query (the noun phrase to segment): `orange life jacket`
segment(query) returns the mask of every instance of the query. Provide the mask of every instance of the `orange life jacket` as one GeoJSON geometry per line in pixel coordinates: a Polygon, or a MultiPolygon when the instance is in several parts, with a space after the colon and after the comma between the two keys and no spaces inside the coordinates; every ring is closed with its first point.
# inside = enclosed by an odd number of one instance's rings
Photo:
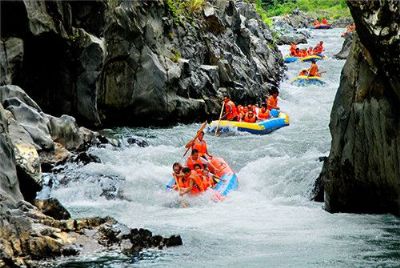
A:
{"type": "Polygon", "coordinates": [[[308,75],[308,71],[306,70],[302,70],[301,72],[300,70],[299,76],[304,76],[308,75]]]}
{"type": "Polygon", "coordinates": [[[237,109],[235,104],[230,100],[225,104],[225,113],[227,114],[226,118],[227,120],[231,120],[235,119],[238,115],[237,109]]]}
{"type": "Polygon", "coordinates": [[[325,19],[322,19],[321,24],[328,24],[328,23],[327,19],[323,18],[325,19]]]}
{"type": "Polygon", "coordinates": [[[256,117],[254,114],[253,117],[249,117],[247,113],[244,117],[244,122],[251,123],[255,123],[256,121],[256,117]]]}
{"type": "Polygon", "coordinates": [[[201,167],[201,169],[204,169],[204,165],[202,161],[199,156],[197,160],[192,159],[192,156],[189,156],[186,163],[186,166],[192,170],[194,170],[194,166],[195,164],[199,164],[201,167]]]}
{"type": "Polygon", "coordinates": [[[197,194],[206,190],[206,188],[203,183],[202,177],[198,175],[198,173],[197,172],[192,170],[190,175],[189,178],[191,178],[193,182],[192,188],[191,190],[191,194],[197,194]]]}
{"type": "Polygon", "coordinates": [[[222,158],[214,157],[210,160],[211,165],[217,169],[215,170],[214,171],[210,164],[210,171],[214,174],[219,177],[221,177],[225,174],[230,173],[234,173],[222,158]]]}
{"type": "Polygon", "coordinates": [[[273,97],[274,96],[270,96],[267,101],[267,109],[269,110],[278,108],[278,99],[273,97]]]}
{"type": "Polygon", "coordinates": [[[258,114],[258,118],[261,120],[265,120],[269,118],[270,116],[269,110],[266,109],[265,112],[263,112],[260,110],[258,114]]]}
{"type": "Polygon", "coordinates": [[[318,68],[317,64],[312,64],[309,70],[309,76],[319,76],[318,69],[318,68]]]}
{"type": "Polygon", "coordinates": [[[196,139],[193,144],[192,149],[194,149],[198,150],[199,154],[199,156],[202,156],[206,154],[207,150],[207,145],[205,141],[204,140],[200,141],[199,139],[196,139]]]}

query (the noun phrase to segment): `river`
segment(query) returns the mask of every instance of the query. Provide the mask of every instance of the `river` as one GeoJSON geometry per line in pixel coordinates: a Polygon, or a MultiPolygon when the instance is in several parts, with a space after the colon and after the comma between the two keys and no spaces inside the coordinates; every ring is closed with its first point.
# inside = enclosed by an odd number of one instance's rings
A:
{"type": "MultiPolygon", "coordinates": [[[[320,40],[324,41],[328,59],[319,63],[320,69],[328,71],[322,78],[328,83],[324,86],[314,86],[303,88],[294,87],[289,83],[302,67],[309,67],[307,63],[291,63],[286,73],[289,79],[281,83],[279,107],[290,115],[291,125],[269,135],[259,136],[247,134],[227,137],[205,136],[211,153],[223,157],[239,175],[239,190],[230,195],[224,202],[214,203],[207,197],[191,200],[189,208],[179,208],[175,205],[179,199],[177,194],[164,192],[164,184],[168,181],[172,163],[176,161],[182,161],[183,146],[193,135],[200,124],[182,125],[164,129],[124,128],[113,130],[120,136],[134,135],[143,137],[151,146],[143,148],[133,146],[117,150],[110,147],[89,149],[100,158],[103,163],[94,163],[78,168],[71,166],[67,169],[88,178],[74,181],[54,190],[51,194],[62,202],[71,212],[74,217],[99,216],[112,216],[132,228],[143,227],[162,235],[181,234],[184,246],[161,250],[148,250],[133,259],[105,252],[95,255],[60,261],[57,267],[267,267],[400,267],[400,219],[390,215],[331,214],[323,210],[323,204],[309,201],[310,192],[322,166],[319,157],[328,155],[331,139],[328,126],[332,104],[340,81],[340,75],[344,62],[331,57],[340,50],[343,41],[340,37],[341,29],[313,31],[308,43],[314,45],[320,40]],[[118,193],[118,198],[108,199],[101,195],[102,189],[115,179],[118,193]]],[[[281,46],[283,52],[288,51],[288,46],[281,46]]]]}

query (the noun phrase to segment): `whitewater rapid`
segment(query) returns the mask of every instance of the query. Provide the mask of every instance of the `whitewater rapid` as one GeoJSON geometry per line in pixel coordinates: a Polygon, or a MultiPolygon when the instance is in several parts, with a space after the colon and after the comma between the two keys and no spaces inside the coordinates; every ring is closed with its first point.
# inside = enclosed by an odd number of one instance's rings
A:
{"type": "MultiPolygon", "coordinates": [[[[290,125],[269,135],[257,136],[248,134],[226,137],[205,136],[211,153],[223,157],[238,174],[240,186],[238,191],[234,192],[222,203],[211,202],[207,196],[191,201],[191,207],[183,209],[175,206],[179,199],[176,193],[166,193],[164,186],[170,177],[172,162],[182,161],[183,147],[196,131],[199,124],[181,125],[164,129],[123,128],[113,130],[118,137],[138,136],[144,138],[151,146],[143,148],[132,146],[117,150],[111,147],[90,149],[90,153],[99,157],[103,163],[92,163],[83,167],[69,166],[69,170],[87,178],[70,182],[53,190],[51,195],[59,199],[75,217],[98,216],[111,216],[131,227],[145,227],[160,235],[181,234],[184,245],[162,251],[150,250],[133,259],[105,252],[89,258],[78,257],[73,261],[61,261],[58,267],[178,267],[364,267],[373,266],[398,267],[400,263],[400,236],[399,219],[389,215],[330,214],[323,210],[323,204],[309,201],[310,193],[322,166],[319,157],[328,155],[331,140],[328,126],[332,104],[337,90],[344,61],[335,60],[331,57],[339,51],[343,41],[340,37],[341,29],[311,31],[312,36],[308,43],[313,46],[320,40],[324,41],[328,59],[319,63],[320,69],[328,72],[323,76],[326,86],[315,86],[300,88],[290,85],[290,80],[294,78],[300,69],[308,67],[308,63],[293,63],[288,65],[287,78],[281,85],[279,107],[290,115],[290,125]],[[102,193],[106,184],[112,184],[118,194],[114,199],[107,199],[102,193]]],[[[288,46],[281,46],[282,53],[288,52],[288,46]]]]}

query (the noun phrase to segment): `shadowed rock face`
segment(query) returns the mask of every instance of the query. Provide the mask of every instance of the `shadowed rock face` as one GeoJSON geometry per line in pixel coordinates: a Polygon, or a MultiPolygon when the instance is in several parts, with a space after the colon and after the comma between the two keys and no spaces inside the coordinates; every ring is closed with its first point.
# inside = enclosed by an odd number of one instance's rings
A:
{"type": "Polygon", "coordinates": [[[333,212],[345,211],[352,212],[375,212],[382,213],[387,212],[400,214],[400,67],[400,5],[398,1],[347,1],[355,22],[358,36],[355,36],[353,47],[342,72],[341,82],[332,109],[330,126],[332,138],[331,152],[327,161],[325,161],[321,176],[325,189],[325,205],[327,210],[333,212]]]}
{"type": "Polygon", "coordinates": [[[269,89],[278,87],[281,74],[282,60],[268,27],[261,22],[252,5],[242,1],[207,1],[203,8],[185,16],[177,14],[164,0],[146,1],[59,1],[6,1],[2,6],[2,25],[4,26],[0,54],[5,55],[0,61],[2,70],[1,83],[20,85],[43,108],[44,112],[57,116],[68,114],[75,116],[79,122],[89,125],[166,124],[178,121],[193,121],[217,114],[220,108],[219,95],[228,94],[236,101],[257,101],[262,99],[269,89]],[[14,16],[6,15],[14,11],[14,16]]]}

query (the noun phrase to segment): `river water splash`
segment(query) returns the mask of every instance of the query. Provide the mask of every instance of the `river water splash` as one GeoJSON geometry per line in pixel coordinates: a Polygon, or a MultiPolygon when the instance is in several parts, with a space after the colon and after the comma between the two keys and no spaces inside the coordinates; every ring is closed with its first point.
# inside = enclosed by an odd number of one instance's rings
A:
{"type": "MultiPolygon", "coordinates": [[[[206,136],[210,152],[224,158],[239,175],[239,190],[233,193],[223,203],[214,203],[206,196],[190,202],[191,207],[183,209],[176,206],[180,199],[176,193],[167,193],[163,187],[170,177],[172,162],[182,161],[183,147],[196,131],[199,124],[181,125],[165,129],[115,129],[115,133],[120,136],[142,136],[151,146],[143,148],[133,146],[117,150],[113,148],[93,148],[89,151],[101,159],[103,163],[92,163],[84,167],[70,166],[68,170],[89,178],[72,181],[53,190],[51,195],[59,199],[75,217],[98,216],[111,216],[132,228],[145,227],[160,235],[182,234],[184,246],[162,250],[149,250],[133,258],[129,258],[111,253],[105,253],[59,262],[60,267],[226,267],[400,267],[400,219],[390,215],[330,214],[323,210],[323,204],[309,201],[312,186],[322,167],[319,157],[328,155],[331,141],[328,127],[331,107],[340,81],[340,73],[344,62],[333,59],[333,54],[339,52],[342,42],[340,35],[342,29],[311,31],[312,36],[308,43],[313,46],[320,40],[324,41],[328,59],[319,63],[320,69],[328,71],[323,77],[326,85],[301,88],[292,86],[290,82],[302,68],[307,68],[310,63],[293,63],[288,65],[287,76],[280,89],[280,108],[290,115],[291,125],[269,135],[259,136],[244,134],[227,137],[206,136]],[[111,187],[115,194],[110,198],[103,194],[106,187],[111,187]]],[[[285,55],[289,46],[282,46],[281,50],[285,55]]]]}

